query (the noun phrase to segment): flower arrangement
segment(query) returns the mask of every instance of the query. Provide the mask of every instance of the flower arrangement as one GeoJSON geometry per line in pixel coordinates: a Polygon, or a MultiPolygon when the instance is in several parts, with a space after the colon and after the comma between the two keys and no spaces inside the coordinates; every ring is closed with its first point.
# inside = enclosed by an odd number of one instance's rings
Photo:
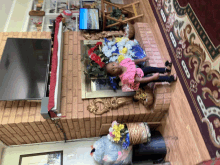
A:
{"type": "Polygon", "coordinates": [[[104,65],[110,62],[118,62],[120,63],[123,59],[128,58],[132,59],[133,60],[142,58],[146,56],[145,52],[141,48],[136,40],[130,40],[126,37],[116,37],[118,38],[114,38],[111,40],[106,39],[108,38],[104,38],[104,42],[97,42],[94,46],[90,47],[87,53],[83,55],[83,56],[82,60],[86,61],[87,68],[86,69],[84,73],[90,78],[93,77],[97,77],[96,83],[97,83],[97,81],[101,88],[101,86],[108,84],[112,87],[113,90],[118,90],[116,89],[120,86],[119,84],[120,80],[119,77],[108,77],[105,70],[104,65]]]}
{"type": "Polygon", "coordinates": [[[109,134],[107,135],[108,139],[112,141],[112,142],[121,143],[123,148],[124,149],[128,149],[129,144],[130,146],[129,134],[128,130],[125,124],[120,124],[115,121],[111,123],[113,124],[112,125],[109,129],[109,134]]]}

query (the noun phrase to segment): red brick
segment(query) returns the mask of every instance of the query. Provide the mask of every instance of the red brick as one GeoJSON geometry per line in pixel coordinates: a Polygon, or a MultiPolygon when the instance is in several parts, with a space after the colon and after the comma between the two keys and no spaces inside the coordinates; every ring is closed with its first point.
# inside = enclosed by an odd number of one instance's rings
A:
{"type": "Polygon", "coordinates": [[[68,77],[67,72],[68,68],[67,70],[67,60],[64,59],[63,61],[63,65],[62,76],[67,77],[68,77]]]}
{"type": "Polygon", "coordinates": [[[86,134],[85,129],[80,129],[81,137],[82,138],[86,138],[86,134]]]}
{"type": "Polygon", "coordinates": [[[169,110],[170,104],[171,103],[167,104],[164,104],[162,108],[162,112],[163,111],[169,110]]]}
{"type": "Polygon", "coordinates": [[[88,132],[91,128],[90,121],[88,120],[86,121],[85,122],[85,128],[88,132]]]}
{"type": "Polygon", "coordinates": [[[96,129],[95,128],[91,128],[91,137],[95,137],[96,135],[96,129]]]}
{"type": "Polygon", "coordinates": [[[155,111],[159,111],[162,110],[162,105],[155,104],[153,108],[155,111]]]}
{"type": "Polygon", "coordinates": [[[100,129],[101,127],[101,120],[97,120],[96,118],[96,129],[100,129]]]}
{"type": "Polygon", "coordinates": [[[100,132],[100,129],[97,129],[96,132],[96,137],[98,137],[100,132]]]}
{"type": "Polygon", "coordinates": [[[79,123],[77,122],[73,122],[75,131],[79,132],[79,123]]]}
{"type": "Polygon", "coordinates": [[[83,118],[83,112],[78,112],[78,118],[80,130],[81,128],[84,129],[85,127],[85,126],[83,118]]]}
{"type": "Polygon", "coordinates": [[[172,99],[166,99],[165,97],[163,104],[170,104],[171,100],[172,99]]]}
{"type": "MultiPolygon", "coordinates": [[[[76,77],[77,75],[78,77],[79,70],[78,72],[78,67],[81,67],[79,63],[78,65],[78,60],[76,59],[77,60],[73,60],[72,63],[72,69],[73,71],[72,76],[76,77]]],[[[81,70],[80,73],[81,75],[81,70]]],[[[81,83],[80,82],[80,84],[81,84],[81,83]]]]}
{"type": "Polygon", "coordinates": [[[67,60],[69,51],[69,49],[68,45],[64,45],[63,48],[63,60],[67,60]]]}
{"type": "Polygon", "coordinates": [[[81,133],[80,132],[76,132],[76,138],[79,139],[81,138],[81,133]]]}
{"type": "Polygon", "coordinates": [[[76,139],[76,134],[74,129],[70,129],[71,140],[72,139],[76,139]]]}
{"type": "Polygon", "coordinates": [[[86,130],[86,137],[89,138],[91,137],[91,131],[90,130],[86,130]]]}

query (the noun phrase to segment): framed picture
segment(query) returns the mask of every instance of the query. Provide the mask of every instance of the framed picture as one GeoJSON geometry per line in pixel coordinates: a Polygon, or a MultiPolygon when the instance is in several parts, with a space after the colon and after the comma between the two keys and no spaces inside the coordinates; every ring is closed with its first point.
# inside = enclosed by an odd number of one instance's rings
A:
{"type": "Polygon", "coordinates": [[[21,155],[20,154],[19,165],[63,165],[63,151],[55,151],[51,152],[37,153],[33,154],[21,155]]]}

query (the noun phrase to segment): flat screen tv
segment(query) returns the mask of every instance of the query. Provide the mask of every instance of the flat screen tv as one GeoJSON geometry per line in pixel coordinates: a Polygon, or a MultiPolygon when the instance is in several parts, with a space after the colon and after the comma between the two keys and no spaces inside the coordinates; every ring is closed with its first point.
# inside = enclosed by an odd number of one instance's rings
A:
{"type": "Polygon", "coordinates": [[[34,39],[12,38],[8,38],[1,58],[0,65],[0,100],[39,100],[45,97],[47,86],[50,60],[51,50],[51,39],[34,39]]]}
{"type": "Polygon", "coordinates": [[[94,9],[80,8],[79,15],[79,29],[82,30],[98,30],[100,29],[99,20],[99,11],[98,9],[94,9]]]}

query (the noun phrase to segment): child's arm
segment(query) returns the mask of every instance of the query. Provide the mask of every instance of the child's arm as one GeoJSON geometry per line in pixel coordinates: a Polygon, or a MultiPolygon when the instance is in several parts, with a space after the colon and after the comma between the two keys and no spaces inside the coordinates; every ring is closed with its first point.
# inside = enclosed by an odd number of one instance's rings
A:
{"type": "Polygon", "coordinates": [[[138,77],[135,78],[135,82],[143,83],[147,83],[158,79],[159,77],[159,73],[155,73],[153,76],[140,78],[138,77]]]}
{"type": "Polygon", "coordinates": [[[142,58],[144,59],[137,59],[132,61],[136,64],[137,64],[141,62],[144,62],[150,59],[147,57],[142,58]]]}

